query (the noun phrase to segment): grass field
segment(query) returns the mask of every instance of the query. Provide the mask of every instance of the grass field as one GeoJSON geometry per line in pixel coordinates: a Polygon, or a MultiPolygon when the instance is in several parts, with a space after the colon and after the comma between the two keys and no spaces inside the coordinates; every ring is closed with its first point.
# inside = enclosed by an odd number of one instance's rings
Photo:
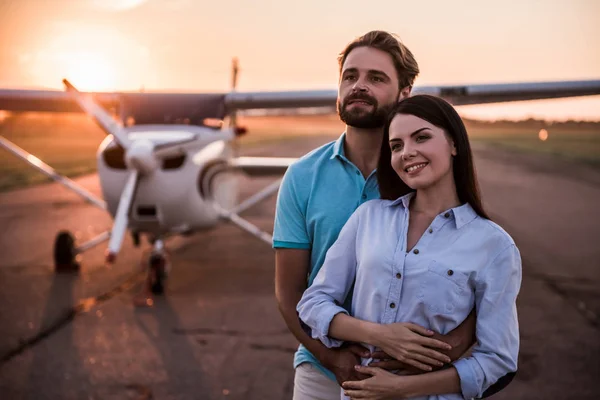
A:
{"type": "MultiPolygon", "coordinates": [[[[24,113],[17,115],[0,116],[0,135],[15,143],[53,167],[60,173],[72,177],[96,171],[96,151],[105,135],[87,116],[75,114],[24,113]]],[[[540,121],[526,121],[519,123],[508,122],[488,123],[476,121],[466,121],[471,140],[521,151],[543,153],[587,163],[600,167],[600,123],[579,124],[575,123],[556,124],[548,126],[540,121]],[[548,130],[548,138],[545,142],[539,139],[538,135],[541,128],[548,130]]],[[[329,135],[335,138],[343,131],[344,126],[334,114],[313,116],[240,117],[240,124],[247,127],[249,132],[239,140],[242,146],[251,146],[263,143],[310,135],[329,135]]],[[[50,181],[45,176],[4,150],[0,150],[0,192],[33,184],[50,181]]]]}
{"type": "Polygon", "coordinates": [[[600,124],[580,124],[572,123],[556,124],[547,126],[539,122],[524,122],[520,124],[512,124],[500,123],[491,125],[478,123],[467,124],[470,137],[473,142],[481,142],[510,149],[516,151],[541,153],[600,167],[600,124]],[[546,140],[540,140],[540,132],[543,128],[548,135],[546,140]]]}

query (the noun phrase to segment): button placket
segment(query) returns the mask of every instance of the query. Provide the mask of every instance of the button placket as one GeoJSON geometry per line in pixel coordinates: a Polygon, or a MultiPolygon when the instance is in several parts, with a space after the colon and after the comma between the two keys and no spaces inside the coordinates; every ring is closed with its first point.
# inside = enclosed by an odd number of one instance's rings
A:
{"type": "Polygon", "coordinates": [[[391,264],[392,270],[391,281],[391,289],[386,300],[386,304],[382,322],[385,323],[394,323],[398,310],[397,304],[398,306],[402,291],[402,274],[404,270],[407,258],[406,255],[406,229],[408,221],[408,216],[406,213],[403,218],[403,230],[399,236],[394,253],[393,261],[391,264]]]}

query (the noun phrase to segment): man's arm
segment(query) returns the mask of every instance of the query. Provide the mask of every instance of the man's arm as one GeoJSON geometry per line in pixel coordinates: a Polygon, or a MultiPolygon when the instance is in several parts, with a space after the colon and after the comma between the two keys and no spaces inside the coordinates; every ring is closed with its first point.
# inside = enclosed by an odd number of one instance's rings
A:
{"type": "Polygon", "coordinates": [[[476,340],[476,314],[474,309],[463,322],[453,330],[446,335],[442,335],[438,333],[433,333],[435,334],[431,337],[445,342],[452,346],[452,349],[447,351],[441,351],[445,354],[453,361],[455,361],[465,355],[469,349],[473,346],[476,340]]]}
{"type": "Polygon", "coordinates": [[[365,378],[362,374],[357,373],[353,366],[360,364],[359,353],[365,352],[363,356],[368,356],[369,351],[360,346],[350,346],[339,349],[329,349],[318,340],[312,338],[305,332],[300,324],[296,308],[307,286],[307,278],[310,262],[310,250],[296,249],[276,249],[275,288],[275,292],[280,312],[292,334],[327,368],[333,372],[340,384],[347,380],[365,378]]]}

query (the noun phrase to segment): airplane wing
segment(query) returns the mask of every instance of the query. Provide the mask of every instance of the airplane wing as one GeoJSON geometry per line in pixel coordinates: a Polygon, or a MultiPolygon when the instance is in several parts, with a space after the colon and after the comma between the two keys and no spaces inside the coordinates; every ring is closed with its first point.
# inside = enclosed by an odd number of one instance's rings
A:
{"type": "MultiPolygon", "coordinates": [[[[577,81],[534,82],[524,83],[490,84],[427,86],[415,86],[412,94],[428,94],[441,97],[455,105],[465,105],[543,99],[596,95],[600,95],[600,80],[577,81]]],[[[233,92],[226,95],[225,104],[228,110],[237,110],[267,108],[295,108],[308,107],[335,106],[337,97],[337,90],[315,90],[313,91],[264,92],[233,92]]]]}
{"type": "MultiPolygon", "coordinates": [[[[134,117],[136,124],[149,124],[180,123],[185,120],[194,125],[201,125],[206,118],[222,119],[227,115],[238,110],[277,108],[297,108],[335,106],[337,97],[337,90],[326,90],[278,91],[251,92],[208,93],[162,93],[156,92],[134,93],[122,93],[114,92],[92,93],[93,98],[108,110],[112,110],[124,120],[129,117],[134,117]]],[[[413,94],[430,94],[442,97],[455,105],[466,105],[596,95],[600,95],[600,80],[587,80],[583,81],[567,81],[491,84],[427,86],[415,86],[413,94]]],[[[46,90],[16,90],[0,89],[0,110],[15,111],[37,111],[78,112],[82,111],[66,92],[46,90]]]]}
{"type": "Polygon", "coordinates": [[[413,94],[429,94],[442,97],[454,105],[468,105],[517,101],[549,99],[595,95],[600,94],[600,80],[586,80],[582,81],[563,81],[496,84],[460,85],[417,87],[413,90],[413,94]]]}

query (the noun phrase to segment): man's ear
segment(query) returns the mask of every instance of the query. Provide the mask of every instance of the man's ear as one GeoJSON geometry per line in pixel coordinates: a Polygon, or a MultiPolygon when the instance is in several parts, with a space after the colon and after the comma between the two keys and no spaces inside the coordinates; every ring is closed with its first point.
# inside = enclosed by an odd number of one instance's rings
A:
{"type": "Polygon", "coordinates": [[[407,86],[400,90],[399,96],[398,100],[400,101],[410,96],[411,94],[412,86],[407,86]]]}

